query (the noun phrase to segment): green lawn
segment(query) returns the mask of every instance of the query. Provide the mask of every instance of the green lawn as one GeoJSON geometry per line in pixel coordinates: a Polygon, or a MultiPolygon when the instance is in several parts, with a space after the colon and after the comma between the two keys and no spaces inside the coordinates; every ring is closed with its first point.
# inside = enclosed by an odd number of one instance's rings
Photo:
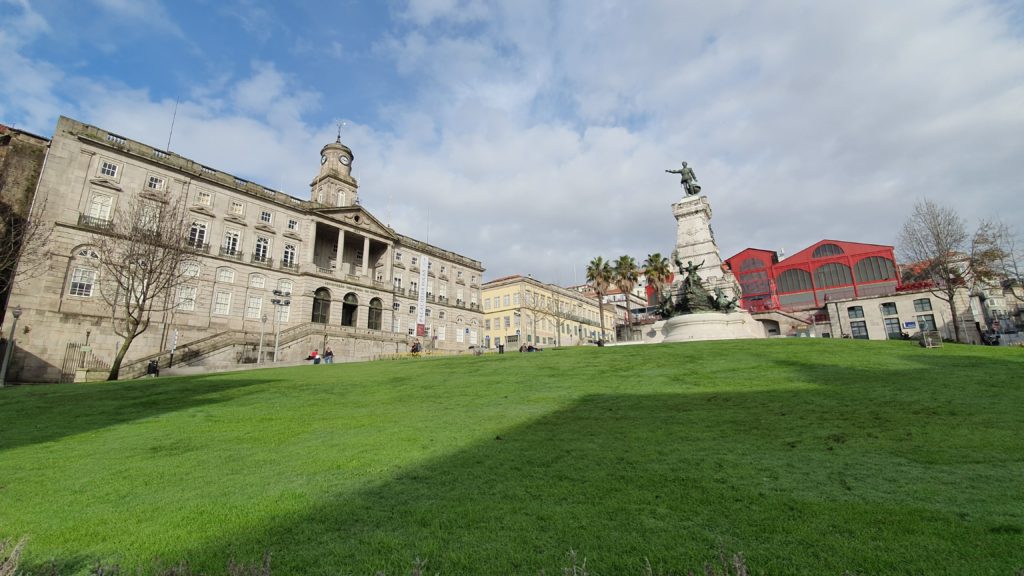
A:
{"type": "Polygon", "coordinates": [[[753,574],[1015,574],[1024,567],[1024,349],[950,345],[928,351],[909,342],[793,339],[555,350],[538,353],[279,368],[201,377],[76,385],[26,386],[0,390],[0,537],[31,537],[22,567],[38,571],[54,560],[63,573],[86,573],[97,559],[129,566],[188,559],[193,568],[221,574],[228,559],[256,562],[264,550],[272,551],[275,575],[408,574],[413,558],[427,558],[429,574],[559,574],[572,548],[596,575],[642,574],[646,557],[656,573],[695,571],[720,553],[742,552],[753,574]]]}

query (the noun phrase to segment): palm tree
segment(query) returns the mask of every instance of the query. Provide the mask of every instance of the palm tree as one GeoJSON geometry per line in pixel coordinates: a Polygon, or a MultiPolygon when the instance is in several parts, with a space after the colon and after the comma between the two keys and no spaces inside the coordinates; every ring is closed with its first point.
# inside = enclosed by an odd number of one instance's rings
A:
{"type": "Polygon", "coordinates": [[[656,296],[656,304],[660,305],[662,300],[664,287],[672,273],[668,258],[663,256],[659,253],[649,254],[644,263],[644,267],[643,272],[649,285],[653,286],[656,296]]]}
{"type": "Polygon", "coordinates": [[[613,272],[610,263],[599,256],[593,259],[587,266],[586,275],[587,281],[593,288],[597,294],[600,322],[600,341],[605,341],[604,327],[603,302],[603,298],[606,294],[612,280],[613,272]]]}
{"type": "Polygon", "coordinates": [[[627,255],[623,255],[618,258],[613,267],[613,276],[615,284],[625,296],[625,300],[627,315],[627,330],[628,338],[631,339],[631,326],[632,322],[630,306],[630,295],[638,279],[639,269],[634,258],[627,255]]]}

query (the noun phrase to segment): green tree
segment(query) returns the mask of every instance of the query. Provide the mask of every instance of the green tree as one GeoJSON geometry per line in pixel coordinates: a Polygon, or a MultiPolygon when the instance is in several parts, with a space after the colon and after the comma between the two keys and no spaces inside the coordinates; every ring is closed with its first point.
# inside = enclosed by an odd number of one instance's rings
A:
{"type": "Polygon", "coordinates": [[[631,331],[632,319],[630,307],[630,296],[637,282],[639,273],[639,269],[634,258],[627,255],[623,255],[618,258],[613,267],[613,273],[614,283],[624,295],[627,315],[627,330],[628,338],[632,339],[631,331]]]}
{"type": "Polygon", "coordinates": [[[655,304],[660,305],[663,299],[663,291],[672,273],[671,267],[668,258],[663,256],[659,253],[649,254],[644,262],[644,267],[643,272],[646,278],[648,284],[652,286],[655,292],[656,298],[655,304]]]}
{"type": "Polygon", "coordinates": [[[605,338],[604,327],[604,309],[603,300],[612,281],[613,273],[610,263],[599,256],[596,257],[588,264],[586,272],[587,281],[597,294],[600,322],[600,340],[604,342],[605,338]]]}

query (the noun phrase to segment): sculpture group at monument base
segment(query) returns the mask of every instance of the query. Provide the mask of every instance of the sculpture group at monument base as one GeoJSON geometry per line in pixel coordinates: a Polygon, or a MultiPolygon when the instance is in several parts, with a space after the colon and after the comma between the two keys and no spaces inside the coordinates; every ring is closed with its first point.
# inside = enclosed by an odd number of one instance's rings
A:
{"type": "Polygon", "coordinates": [[[716,312],[704,312],[675,316],[665,321],[662,328],[663,342],[669,343],[693,341],[759,338],[765,338],[764,326],[752,318],[748,312],[741,310],[728,313],[716,312]]]}

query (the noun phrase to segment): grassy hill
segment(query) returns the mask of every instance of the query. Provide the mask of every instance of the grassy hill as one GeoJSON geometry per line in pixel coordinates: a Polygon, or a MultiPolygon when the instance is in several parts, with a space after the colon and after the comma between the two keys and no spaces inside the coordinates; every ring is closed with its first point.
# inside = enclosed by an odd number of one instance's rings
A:
{"type": "Polygon", "coordinates": [[[742,552],[753,574],[1015,574],[1024,564],[1024,353],[1021,349],[954,346],[926,351],[909,342],[792,339],[555,350],[539,353],[294,367],[176,379],[164,378],[117,383],[35,386],[0,390],[0,537],[31,537],[21,567],[42,573],[52,560],[61,573],[87,573],[96,560],[130,566],[187,559],[194,569],[221,574],[229,558],[253,563],[271,550],[275,574],[407,574],[415,557],[427,559],[427,573],[448,574],[557,574],[573,549],[595,575],[643,574],[647,558],[654,573],[686,573],[725,553],[742,552]]]}

